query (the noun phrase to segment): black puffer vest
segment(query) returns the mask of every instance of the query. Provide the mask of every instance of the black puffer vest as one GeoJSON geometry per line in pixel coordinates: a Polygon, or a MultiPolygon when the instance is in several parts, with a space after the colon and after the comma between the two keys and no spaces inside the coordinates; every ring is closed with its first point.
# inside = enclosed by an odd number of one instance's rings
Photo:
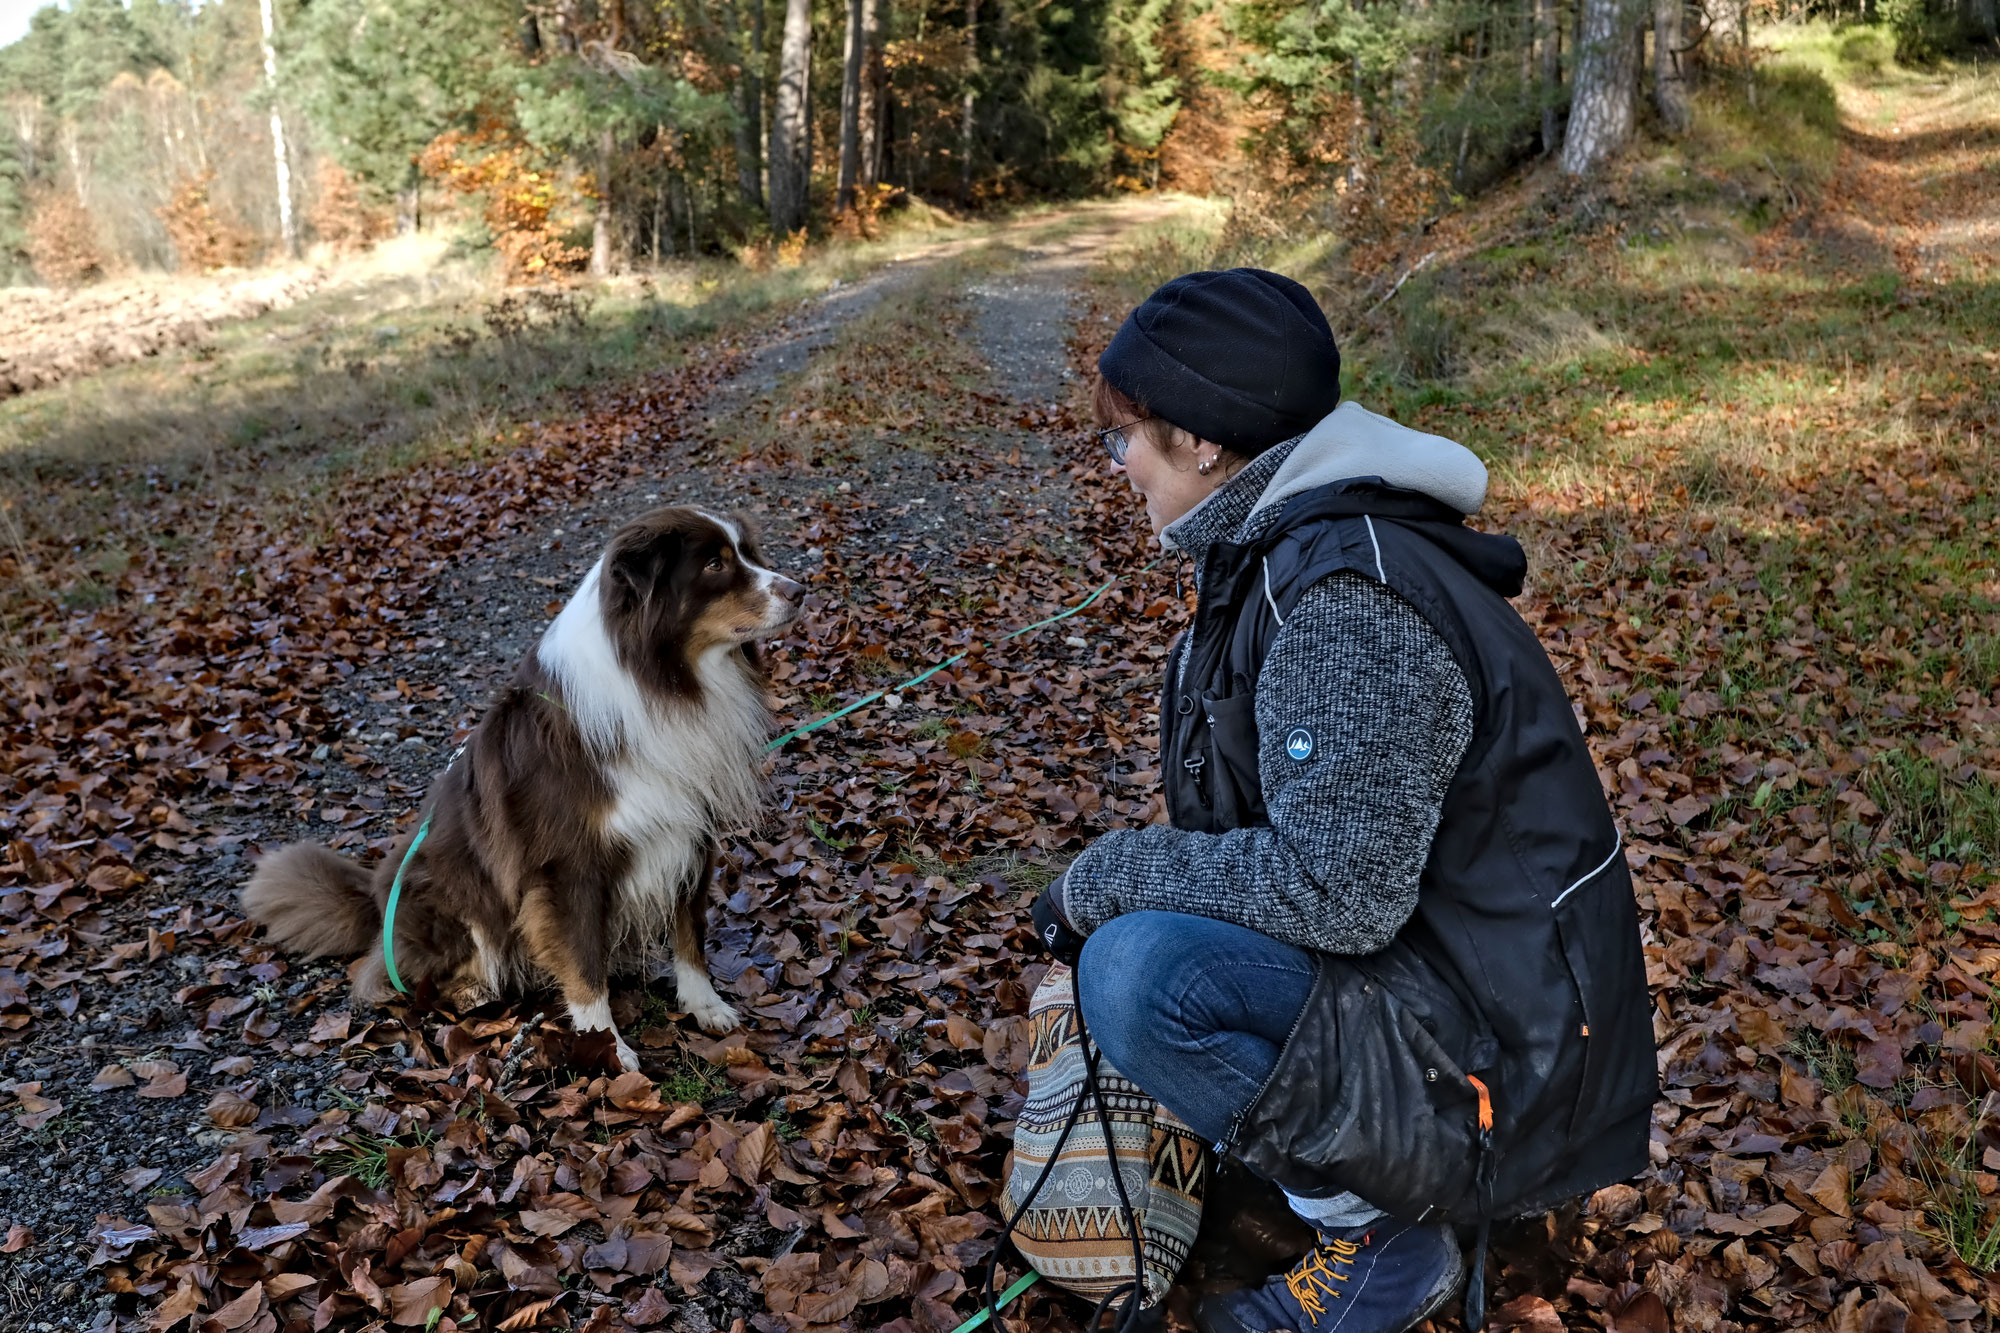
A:
{"type": "Polygon", "coordinates": [[[1169,658],[1162,713],[1167,802],[1176,827],[1213,832],[1268,823],[1261,795],[1254,699],[1259,670],[1280,623],[1314,582],[1343,570],[1381,581],[1415,607],[1447,645],[1472,691],[1476,729],[1445,801],[1413,916],[1389,948],[1367,957],[1322,956],[1313,992],[1264,1090],[1235,1123],[1229,1148],[1255,1171],[1300,1195],[1348,1189],[1396,1216],[1468,1221],[1532,1212],[1636,1174],[1646,1165],[1651,1106],[1657,1093],[1653,1033],[1632,886],[1597,775],[1563,686],[1533,633],[1504,599],[1520,592],[1526,563],[1518,542],[1466,529],[1457,513],[1428,498],[1361,479],[1294,495],[1266,534],[1248,544],[1217,543],[1206,552],[1195,626],[1169,658]],[[1480,1134],[1480,1088],[1488,1091],[1494,1126],[1480,1134]]]}

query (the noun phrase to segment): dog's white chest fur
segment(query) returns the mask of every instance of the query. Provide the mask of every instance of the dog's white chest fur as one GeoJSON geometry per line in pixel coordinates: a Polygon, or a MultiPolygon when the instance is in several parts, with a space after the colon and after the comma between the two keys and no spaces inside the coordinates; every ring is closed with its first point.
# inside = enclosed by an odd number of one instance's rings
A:
{"type": "Polygon", "coordinates": [[[601,566],[593,569],[538,645],[538,660],[557,681],[587,749],[601,764],[614,798],[605,828],[630,849],[632,864],[619,893],[620,934],[647,934],[701,868],[712,831],[749,822],[758,809],[758,766],[769,721],[760,683],[734,648],[709,650],[696,665],[702,696],[697,700],[665,702],[649,698],[621,663],[603,621],[598,597],[601,566]]]}

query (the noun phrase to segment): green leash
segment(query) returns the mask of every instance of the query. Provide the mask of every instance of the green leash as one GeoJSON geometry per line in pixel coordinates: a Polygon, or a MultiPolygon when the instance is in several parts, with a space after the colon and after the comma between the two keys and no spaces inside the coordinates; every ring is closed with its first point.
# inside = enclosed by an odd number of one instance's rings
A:
{"type": "MultiPolygon", "coordinates": [[[[395,917],[405,875],[412,859],[426,838],[431,826],[432,816],[427,813],[405,853],[393,878],[390,894],[385,905],[382,950],[386,973],[397,992],[407,996],[410,992],[400,977],[395,963],[393,938],[395,917]]],[[[449,759],[445,771],[449,772],[466,750],[466,745],[462,744],[449,759]]]]}
{"type": "MultiPolygon", "coordinates": [[[[964,659],[977,648],[1005,642],[1074,616],[1091,605],[1124,575],[1114,575],[1073,606],[1059,613],[1006,634],[988,644],[977,644],[933,666],[911,679],[868,695],[831,714],[781,735],[765,747],[767,753],[832,722],[889,694],[899,692],[921,683],[938,672],[964,659]]],[[[1162,562],[1164,555],[1147,564],[1138,573],[1145,574],[1162,562]]]]}
{"type": "MultiPolygon", "coordinates": [[[[1006,634],[987,644],[975,644],[900,684],[877,691],[819,719],[784,733],[764,747],[766,753],[779,749],[787,743],[827,725],[891,693],[911,688],[970,655],[976,648],[1003,643],[1074,616],[1093,604],[1124,575],[1113,575],[1078,603],[1056,614],[1006,634]]],[[[399,994],[411,994],[400,977],[394,961],[394,924],[405,873],[431,827],[431,816],[425,816],[398,866],[384,910],[382,953],[388,978],[399,994]]],[[[1011,1287],[1002,1304],[1014,1297],[1034,1279],[1032,1275],[1011,1287]]],[[[952,1333],[964,1333],[985,1319],[984,1312],[952,1333]]],[[[1157,557],[1137,572],[1143,575],[1158,566],[1166,557],[1157,557]]],[[[447,771],[465,751],[462,745],[447,765],[447,771]]]]}
{"type": "Polygon", "coordinates": [[[428,814],[420,825],[397,870],[385,909],[382,942],[382,952],[387,974],[396,991],[405,995],[410,994],[396,969],[393,940],[395,912],[400,896],[404,874],[416,852],[427,836],[432,820],[428,814]]]}
{"type": "MultiPolygon", "coordinates": [[[[1031,1270],[1008,1287],[997,1300],[994,1309],[1003,1308],[1025,1291],[1041,1277],[1041,1273],[1031,1270]]],[[[951,1333],[969,1333],[986,1322],[991,1311],[982,1309],[955,1328],[951,1333]]]]}

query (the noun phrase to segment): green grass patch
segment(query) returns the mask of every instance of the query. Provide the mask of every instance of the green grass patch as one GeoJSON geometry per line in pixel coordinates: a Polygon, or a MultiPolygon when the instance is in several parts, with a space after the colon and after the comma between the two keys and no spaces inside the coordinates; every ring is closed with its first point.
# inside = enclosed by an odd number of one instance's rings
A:
{"type": "Polygon", "coordinates": [[[1838,1094],[1855,1085],[1856,1063],[1852,1050],[1846,1044],[1830,1039],[1815,1028],[1800,1028],[1781,1052],[1799,1061],[1808,1075],[1818,1081],[1829,1093],[1838,1094]]]}
{"type": "Polygon", "coordinates": [[[1974,1139],[1941,1143],[1921,1134],[1915,1140],[1918,1148],[1914,1173],[1923,1185],[1924,1215],[1937,1238],[1969,1268],[1984,1275],[2000,1268],[2000,1214],[1979,1189],[1974,1139]]]}
{"type": "Polygon", "coordinates": [[[425,1129],[395,1136],[387,1136],[359,1130],[336,1141],[336,1145],[315,1155],[316,1163],[330,1175],[345,1174],[354,1176],[373,1189],[383,1189],[390,1181],[389,1152],[400,1147],[429,1147],[437,1141],[437,1136],[425,1129]]]}
{"type": "Polygon", "coordinates": [[[719,1068],[705,1060],[683,1052],[677,1056],[674,1067],[660,1083],[660,1098],[667,1102],[705,1104],[729,1091],[728,1079],[719,1068]]]}
{"type": "MultiPolygon", "coordinates": [[[[968,276],[999,267],[1005,260],[1000,251],[972,251],[895,280],[873,304],[841,321],[831,343],[756,399],[743,413],[733,441],[739,450],[788,456],[809,467],[833,466],[881,449],[963,449],[967,428],[980,424],[977,395],[987,390],[987,370],[971,326],[973,307],[962,290],[968,276]]],[[[893,661],[863,657],[858,662],[864,676],[889,676],[901,670],[893,661]]]]}
{"type": "Polygon", "coordinates": [[[333,506],[357,483],[436,457],[476,457],[513,447],[519,436],[507,426],[526,419],[546,400],[677,363],[695,341],[731,331],[859,277],[912,241],[900,232],[876,242],[812,250],[801,265],[754,270],[721,258],[685,261],[604,283],[510,290],[496,286],[482,257],[454,256],[437,246],[396,243],[285,310],[221,325],[198,345],[110,368],[0,402],[0,481],[14,494],[40,497],[15,511],[19,540],[36,547],[94,548],[106,532],[122,540],[148,540],[116,529],[115,515],[162,494],[198,490],[218,512],[333,506]]]}
{"type": "Polygon", "coordinates": [[[1934,757],[1910,748],[1898,748],[1878,758],[1869,768],[1868,793],[1893,821],[1893,837],[1913,853],[1930,860],[1976,861],[1991,864],[2000,858],[2000,787],[1968,764],[1950,771],[1934,757]]]}

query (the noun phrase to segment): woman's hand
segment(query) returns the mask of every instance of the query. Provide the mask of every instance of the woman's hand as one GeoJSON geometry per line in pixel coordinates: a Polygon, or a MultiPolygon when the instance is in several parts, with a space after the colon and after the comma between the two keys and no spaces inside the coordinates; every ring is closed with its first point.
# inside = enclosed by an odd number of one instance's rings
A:
{"type": "Polygon", "coordinates": [[[1041,942],[1058,961],[1071,965],[1075,964],[1086,939],[1070,926],[1062,907],[1062,895],[1067,875],[1053,881],[1034,902],[1031,913],[1037,935],[1041,942]]]}

